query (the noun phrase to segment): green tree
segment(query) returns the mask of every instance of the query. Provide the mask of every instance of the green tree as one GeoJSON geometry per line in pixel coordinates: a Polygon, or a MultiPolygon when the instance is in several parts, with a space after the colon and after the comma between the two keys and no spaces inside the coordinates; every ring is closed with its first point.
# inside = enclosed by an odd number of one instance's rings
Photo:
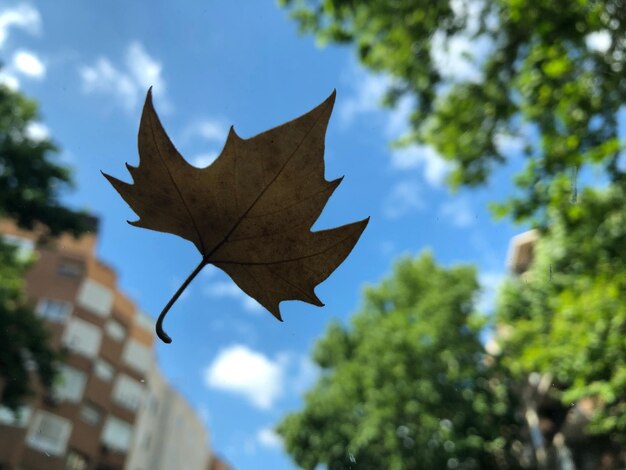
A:
{"type": "MultiPolygon", "coordinates": [[[[18,92],[0,84],[0,218],[10,218],[16,221],[21,227],[31,229],[37,224],[43,224],[51,236],[66,231],[77,235],[87,230],[87,219],[85,214],[71,210],[59,202],[59,191],[71,183],[69,170],[53,161],[52,156],[58,149],[49,139],[34,139],[28,130],[39,118],[36,103],[18,92]]],[[[48,336],[42,323],[35,315],[23,292],[23,280],[28,263],[16,256],[16,250],[0,238],[0,404],[15,410],[30,392],[29,371],[34,366],[41,383],[49,388],[55,376],[55,361],[57,356],[49,347],[48,336]]]]}
{"type": "Polygon", "coordinates": [[[44,386],[50,386],[54,380],[56,371],[54,364],[58,356],[50,349],[48,334],[42,322],[35,314],[24,298],[23,281],[29,262],[22,260],[17,256],[15,247],[0,242],[0,400],[0,404],[16,411],[30,392],[30,377],[29,370],[31,366],[36,366],[39,378],[44,386]]]}
{"type": "Polygon", "coordinates": [[[519,423],[512,410],[510,387],[496,364],[490,364],[478,337],[485,319],[473,311],[478,288],[474,268],[461,266],[448,269],[437,266],[430,253],[414,259],[404,258],[397,263],[392,275],[378,286],[366,289],[363,308],[352,318],[350,328],[333,323],[315,347],[313,358],[323,371],[318,383],[306,394],[304,410],[287,415],[277,429],[284,438],[286,449],[298,465],[309,470],[325,463],[329,469],[348,468],[383,468],[390,469],[425,468],[515,468],[517,464],[511,447],[519,433],[519,423]]]}
{"type": "Polygon", "coordinates": [[[59,149],[49,138],[37,139],[32,137],[29,131],[30,127],[39,120],[37,103],[20,93],[0,84],[0,217],[13,219],[22,227],[30,229],[37,223],[45,225],[53,236],[63,232],[70,232],[78,235],[88,229],[85,215],[70,209],[58,201],[61,190],[71,186],[70,172],[67,168],[55,162],[52,157],[59,149]]]}
{"type": "Polygon", "coordinates": [[[626,378],[623,335],[625,330],[623,246],[626,169],[619,161],[623,152],[619,115],[626,100],[626,82],[623,69],[626,57],[626,3],[622,0],[501,0],[428,2],[424,0],[282,0],[304,31],[314,33],[321,42],[354,43],[361,61],[371,71],[387,73],[392,79],[384,104],[395,107],[406,96],[414,99],[409,132],[398,144],[431,144],[452,166],[449,182],[452,187],[485,185],[496,166],[513,160],[524,168],[515,175],[516,192],[493,208],[496,216],[510,215],[514,221],[529,222],[542,230],[536,259],[527,278],[510,281],[503,291],[497,319],[510,336],[503,341],[502,365],[521,386],[533,371],[555,379],[548,393],[567,407],[581,398],[592,399],[596,409],[587,432],[622,446],[626,423],[626,378]],[[461,76],[441,67],[436,58],[447,47],[457,48],[464,40],[473,44],[467,51],[475,72],[461,76]],[[609,185],[607,190],[577,189],[577,175],[591,169],[609,185]],[[502,143],[513,138],[522,150],[521,155],[508,151],[502,143]]]}
{"type": "Polygon", "coordinates": [[[485,184],[494,167],[510,158],[500,144],[514,135],[524,147],[525,167],[516,177],[517,194],[495,209],[498,215],[510,214],[517,221],[530,219],[545,223],[545,210],[563,197],[570,198],[572,192],[553,191],[553,186],[573,185],[579,170],[591,165],[601,169],[611,182],[624,183],[625,175],[618,162],[621,145],[618,134],[618,111],[626,99],[626,81],[622,73],[626,54],[626,5],[623,0],[485,0],[480,2],[467,0],[432,1],[426,0],[280,0],[281,4],[288,7],[303,31],[312,32],[323,42],[354,43],[362,64],[374,71],[387,73],[396,80],[390,87],[385,102],[393,107],[403,95],[413,97],[415,104],[410,120],[412,131],[402,142],[429,144],[454,165],[450,180],[451,186],[485,184]],[[471,60],[478,72],[466,76],[452,75],[437,65],[436,54],[447,47],[464,42],[476,41],[467,53],[478,51],[471,60]]]}
{"type": "Polygon", "coordinates": [[[550,210],[551,224],[549,232],[542,234],[534,250],[534,261],[524,277],[509,280],[500,294],[496,311],[497,322],[510,328],[501,339],[503,354],[502,363],[516,378],[523,378],[534,372],[551,377],[553,385],[548,392],[567,408],[581,399],[591,400],[594,408],[590,423],[585,427],[588,435],[607,438],[595,442],[604,442],[607,449],[626,445],[626,283],[626,259],[623,254],[626,243],[626,194],[622,187],[615,185],[603,190],[585,190],[577,204],[550,210]]]}

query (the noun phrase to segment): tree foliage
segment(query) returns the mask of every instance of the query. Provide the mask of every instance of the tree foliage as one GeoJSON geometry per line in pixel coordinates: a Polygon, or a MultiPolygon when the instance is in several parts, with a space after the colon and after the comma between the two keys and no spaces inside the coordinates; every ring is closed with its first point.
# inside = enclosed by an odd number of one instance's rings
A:
{"type": "Polygon", "coordinates": [[[314,348],[314,361],[324,370],[316,386],[306,394],[304,410],[288,415],[277,428],[284,438],[286,449],[301,467],[311,469],[325,463],[329,469],[346,468],[498,468],[497,464],[510,463],[514,468],[515,462],[510,446],[519,432],[509,385],[496,365],[489,366],[479,338],[484,319],[474,312],[474,307],[478,286],[473,268],[461,266],[448,269],[437,266],[430,253],[414,259],[405,258],[396,263],[392,276],[365,291],[363,307],[353,317],[349,328],[334,322],[314,348]]]}
{"type": "Polygon", "coordinates": [[[432,3],[424,0],[282,0],[304,31],[314,33],[321,42],[353,43],[363,64],[372,71],[386,73],[392,78],[384,104],[394,106],[408,98],[413,104],[410,133],[400,139],[400,144],[428,144],[453,165],[449,180],[451,187],[485,185],[499,164],[511,163],[523,169],[515,175],[516,192],[508,199],[494,206],[496,216],[510,215],[514,221],[529,222],[541,229],[541,239],[535,251],[536,258],[527,276],[509,281],[501,294],[496,317],[503,331],[501,365],[508,376],[523,390],[533,371],[554,379],[549,394],[568,408],[582,398],[593,402],[593,415],[586,432],[626,445],[626,362],[625,260],[626,168],[620,160],[623,154],[623,104],[626,100],[626,81],[623,70],[626,57],[626,2],[622,0],[482,0],[452,0],[432,3]],[[607,187],[584,186],[591,169],[607,187]],[[441,61],[447,47],[452,52],[452,62],[441,61]]]}
{"type": "Polygon", "coordinates": [[[0,217],[14,219],[20,226],[30,229],[37,223],[43,224],[55,235],[65,231],[79,234],[87,230],[86,219],[82,214],[68,208],[59,201],[60,190],[71,186],[70,172],[67,168],[55,162],[52,157],[59,149],[50,139],[33,136],[30,130],[39,119],[37,103],[20,93],[0,84],[0,217]]]}
{"type": "Polygon", "coordinates": [[[553,392],[567,407],[581,398],[591,398],[596,404],[593,416],[587,431],[592,434],[609,434],[622,445],[626,444],[626,363],[626,260],[623,255],[626,244],[626,194],[621,187],[615,185],[605,190],[585,190],[578,204],[551,210],[550,231],[542,235],[535,249],[535,259],[526,276],[508,281],[500,295],[497,311],[497,322],[513,327],[502,339],[503,362],[515,377],[522,377],[533,372],[548,374],[554,378],[553,392]]]}
{"type": "Polygon", "coordinates": [[[58,358],[57,354],[50,349],[48,333],[40,319],[35,314],[25,299],[23,289],[23,280],[29,263],[17,257],[15,247],[0,242],[0,393],[0,404],[15,410],[21,405],[24,399],[30,392],[30,371],[34,366],[43,385],[50,386],[55,378],[55,362],[58,358]]]}
{"type": "Polygon", "coordinates": [[[501,215],[508,213],[515,219],[545,221],[545,209],[555,202],[551,191],[553,180],[561,178],[575,179],[578,171],[587,166],[599,167],[612,182],[623,182],[625,174],[618,161],[621,148],[618,132],[618,111],[626,99],[626,81],[623,70],[626,53],[626,3],[622,0],[569,0],[557,2],[549,0],[454,0],[435,2],[424,0],[282,0],[281,4],[288,7],[303,31],[312,32],[323,42],[346,42],[355,44],[361,62],[371,70],[390,74],[395,80],[388,91],[386,103],[394,106],[402,96],[413,96],[415,105],[411,117],[412,131],[404,142],[430,144],[454,166],[450,179],[451,186],[484,184],[496,166],[511,157],[504,144],[513,141],[524,149],[525,169],[515,177],[519,192],[495,211],[501,215]],[[454,73],[436,60],[445,48],[458,48],[464,41],[472,45],[464,51],[472,73],[454,73]]]}
{"type": "MultiPolygon", "coordinates": [[[[66,231],[78,235],[88,229],[87,220],[84,214],[67,208],[59,200],[60,191],[72,183],[68,169],[54,162],[52,156],[58,149],[48,138],[36,138],[31,132],[31,126],[38,121],[39,117],[36,103],[19,92],[0,84],[0,218],[13,218],[21,227],[31,229],[37,224],[43,224],[51,235],[66,231]]],[[[0,404],[15,410],[30,392],[30,370],[35,369],[43,385],[47,387],[51,385],[55,375],[56,354],[49,347],[48,336],[42,323],[35,315],[23,292],[23,280],[28,264],[15,256],[16,250],[0,238],[0,404]]]]}

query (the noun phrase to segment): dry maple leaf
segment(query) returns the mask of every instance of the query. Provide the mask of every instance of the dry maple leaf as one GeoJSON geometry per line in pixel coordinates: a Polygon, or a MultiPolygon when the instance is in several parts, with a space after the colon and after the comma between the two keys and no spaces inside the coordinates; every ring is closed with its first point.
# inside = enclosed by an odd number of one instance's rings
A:
{"type": "Polygon", "coordinates": [[[154,109],[150,89],[143,110],[138,135],[139,167],[126,164],[135,184],[129,184],[103,173],[109,181],[138,216],[139,220],[129,223],[135,226],[178,235],[194,243],[202,255],[202,260],[165,307],[157,322],[157,334],[166,344],[172,341],[162,329],[163,318],[176,299],[203,267],[210,263],[224,270],[242,290],[257,301],[282,322],[278,304],[284,300],[300,300],[323,307],[313,289],[331,274],[350,253],[367,224],[369,218],[336,228],[314,232],[310,230],[342,178],[326,182],[324,175],[324,137],[335,99],[335,91],[319,106],[298,118],[248,139],[241,139],[231,127],[223,150],[214,162],[202,169],[191,166],[178,152],[166,134],[154,109]]]}

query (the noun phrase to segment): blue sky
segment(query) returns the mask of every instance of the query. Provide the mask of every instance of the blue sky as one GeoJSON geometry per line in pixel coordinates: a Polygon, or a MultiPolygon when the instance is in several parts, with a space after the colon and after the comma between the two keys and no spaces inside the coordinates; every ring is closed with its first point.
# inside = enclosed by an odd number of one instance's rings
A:
{"type": "MultiPolygon", "coordinates": [[[[153,85],[155,106],[173,142],[190,162],[205,166],[220,152],[229,126],[234,123],[238,134],[246,138],[299,116],[321,102],[336,88],[337,100],[326,138],[326,179],[346,176],[314,227],[328,228],[372,216],[368,227],[346,262],[316,290],[325,308],[290,301],[282,305],[283,324],[245,296],[221,271],[206,268],[175,305],[164,324],[174,343],[157,345],[158,360],[167,378],[196,408],[207,424],[214,449],[238,469],[294,469],[271,429],[286,412],[299,408],[302,393],[314,382],[317,372],[307,356],[331,319],[347,320],[358,308],[362,288],[385,277],[397,256],[431,249],[441,264],[477,263],[487,293],[481,302],[488,307],[492,291],[504,275],[508,241],[523,229],[491,220],[486,203],[509,194],[511,167],[498,171],[488,188],[451,194],[442,183],[448,168],[430,148],[415,148],[392,151],[388,144],[405,132],[410,99],[393,111],[383,111],[377,104],[389,78],[363,71],[349,47],[317,47],[312,36],[298,36],[295,23],[271,1],[201,1],[175,2],[58,0],[54,2],[6,3],[0,9],[0,57],[5,63],[0,80],[27,93],[41,103],[42,123],[31,128],[34,136],[50,135],[62,148],[59,159],[73,168],[77,187],[63,199],[75,207],[88,209],[101,218],[99,256],[119,272],[119,285],[148,313],[155,317],[200,259],[192,244],[175,236],[134,228],[125,222],[137,218],[99,172],[130,180],[123,163],[137,164],[136,136],[141,108],[148,87],[153,85]]],[[[468,46],[461,41],[446,54],[439,50],[438,60],[448,73],[475,79],[477,72],[460,55],[468,46]]],[[[501,145],[513,155],[518,151],[516,139],[503,137],[501,145]]]]}

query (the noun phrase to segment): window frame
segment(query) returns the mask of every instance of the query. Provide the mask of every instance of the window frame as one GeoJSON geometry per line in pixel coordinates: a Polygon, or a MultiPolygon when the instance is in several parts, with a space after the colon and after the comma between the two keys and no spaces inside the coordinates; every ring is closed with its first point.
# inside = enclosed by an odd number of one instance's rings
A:
{"type": "Polygon", "coordinates": [[[35,312],[39,318],[55,323],[65,323],[72,315],[74,308],[74,304],[69,301],[45,297],[39,299],[35,308],[35,312]],[[51,314],[50,309],[50,305],[53,305],[58,311],[61,307],[65,307],[65,311],[62,316],[56,311],[51,314]]]}
{"type": "Polygon", "coordinates": [[[26,438],[26,443],[29,447],[54,456],[61,456],[65,454],[67,446],[72,430],[72,422],[68,419],[43,410],[37,410],[34,414],[29,427],[26,438]],[[59,429],[52,429],[49,436],[44,436],[41,432],[42,427],[46,419],[53,423],[48,425],[54,426],[57,425],[59,429]],[[52,442],[47,438],[54,435],[57,439],[57,442],[52,442]]]}
{"type": "Polygon", "coordinates": [[[126,421],[111,414],[109,414],[106,419],[103,426],[100,439],[102,444],[106,446],[110,449],[115,452],[129,453],[132,447],[133,433],[133,425],[126,421]],[[128,431],[128,438],[126,443],[122,446],[118,446],[114,439],[111,439],[111,435],[118,437],[120,436],[122,431],[128,431]],[[111,430],[112,427],[119,426],[118,429],[111,430]]]}
{"type": "Polygon", "coordinates": [[[55,383],[54,388],[54,396],[56,400],[72,403],[78,403],[82,402],[86,387],[88,377],[86,372],[66,364],[61,364],[59,368],[60,375],[59,379],[62,380],[68,379],[68,384],[59,383],[55,383]],[[78,385],[78,390],[69,387],[78,385]],[[74,381],[74,383],[69,383],[70,381],[74,381]]]}
{"type": "Polygon", "coordinates": [[[79,412],[79,419],[83,422],[89,425],[94,427],[98,426],[102,423],[105,413],[103,409],[92,402],[87,401],[82,403],[79,412]],[[94,415],[97,419],[93,419],[87,414],[92,411],[96,413],[94,415]]]}
{"type": "Polygon", "coordinates": [[[94,376],[103,381],[108,383],[112,382],[115,378],[116,374],[116,370],[113,364],[106,360],[100,357],[98,357],[94,360],[92,369],[94,376]],[[110,377],[106,374],[98,373],[99,368],[102,372],[102,370],[112,371],[110,377]]]}
{"type": "Polygon", "coordinates": [[[75,354],[81,355],[93,359],[97,358],[102,342],[102,330],[95,324],[80,318],[72,317],[67,323],[62,340],[63,344],[71,351],[75,354]],[[87,332],[95,334],[94,338],[85,341],[85,336],[87,332]],[[77,332],[72,330],[73,327],[78,329],[83,328],[82,334],[77,334],[77,332]]]}

